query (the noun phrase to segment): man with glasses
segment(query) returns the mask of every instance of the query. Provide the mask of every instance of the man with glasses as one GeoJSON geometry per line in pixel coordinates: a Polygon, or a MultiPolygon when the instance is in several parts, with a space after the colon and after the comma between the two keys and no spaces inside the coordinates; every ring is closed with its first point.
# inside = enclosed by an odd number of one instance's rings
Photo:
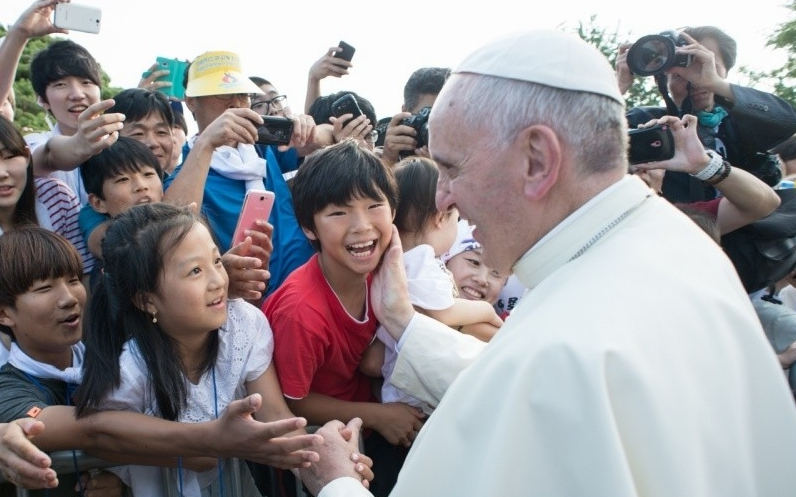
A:
{"type": "MultiPolygon", "coordinates": [[[[187,141],[192,152],[164,183],[167,190],[182,170],[197,173],[202,168],[208,172],[206,181],[187,182],[191,191],[185,191],[179,196],[186,198],[202,198],[201,211],[208,221],[223,252],[230,248],[233,233],[246,191],[250,189],[262,189],[266,187],[266,157],[255,146],[257,128],[263,121],[259,114],[251,109],[251,95],[262,96],[264,92],[244,74],[238,55],[232,52],[217,51],[203,53],[190,64],[185,81],[185,104],[197,123],[198,133],[187,141]]],[[[305,117],[285,115],[293,120],[293,133],[289,147],[305,149],[308,143],[314,148],[323,135],[316,133],[317,129],[312,120],[305,117]]],[[[263,261],[263,267],[268,267],[268,261],[263,261]]]]}

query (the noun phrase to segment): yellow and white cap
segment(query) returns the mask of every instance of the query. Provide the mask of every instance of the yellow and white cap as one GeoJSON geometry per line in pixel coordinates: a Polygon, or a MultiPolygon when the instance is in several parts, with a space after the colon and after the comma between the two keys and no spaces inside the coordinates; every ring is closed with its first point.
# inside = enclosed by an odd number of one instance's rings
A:
{"type": "Polygon", "coordinates": [[[188,74],[188,80],[185,95],[191,97],[209,96],[214,95],[263,93],[261,89],[256,85],[243,73],[239,56],[233,52],[223,51],[211,51],[199,56],[191,63],[188,74]]]}

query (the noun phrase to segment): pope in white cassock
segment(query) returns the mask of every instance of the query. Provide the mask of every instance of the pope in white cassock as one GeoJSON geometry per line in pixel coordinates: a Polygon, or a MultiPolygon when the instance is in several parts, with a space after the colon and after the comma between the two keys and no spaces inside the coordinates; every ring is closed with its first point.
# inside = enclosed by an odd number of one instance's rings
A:
{"type": "MultiPolygon", "coordinates": [[[[400,356],[392,381],[413,395],[438,406],[417,437],[391,496],[673,497],[796,496],[796,407],[773,351],[732,266],[719,247],[687,217],[628,173],[625,110],[609,63],[595,48],[573,35],[552,31],[532,31],[504,37],[474,52],[454,71],[434,105],[430,122],[430,149],[441,170],[436,202],[440,211],[455,207],[476,226],[473,236],[483,244],[486,264],[508,274],[511,270],[530,289],[496,336],[486,345],[414,313],[406,301],[397,242],[373,284],[372,301],[380,320],[400,343],[400,356]]],[[[369,495],[347,465],[336,463],[335,451],[347,453],[333,423],[320,431],[328,440],[319,462],[303,475],[309,489],[324,497],[369,495]]]]}

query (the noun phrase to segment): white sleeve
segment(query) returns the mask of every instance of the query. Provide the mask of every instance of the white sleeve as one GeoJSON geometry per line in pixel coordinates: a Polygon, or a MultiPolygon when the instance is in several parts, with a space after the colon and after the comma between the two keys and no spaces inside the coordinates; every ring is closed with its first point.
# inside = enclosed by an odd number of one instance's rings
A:
{"type": "Polygon", "coordinates": [[[477,357],[487,344],[470,335],[458,332],[430,317],[416,313],[404,332],[398,345],[398,356],[391,380],[395,386],[432,406],[436,407],[447,389],[457,376],[464,369],[477,357]]]}
{"type": "Polygon", "coordinates": [[[340,477],[330,482],[322,488],[317,497],[374,497],[368,490],[364,488],[361,482],[351,477],[340,477]]]}

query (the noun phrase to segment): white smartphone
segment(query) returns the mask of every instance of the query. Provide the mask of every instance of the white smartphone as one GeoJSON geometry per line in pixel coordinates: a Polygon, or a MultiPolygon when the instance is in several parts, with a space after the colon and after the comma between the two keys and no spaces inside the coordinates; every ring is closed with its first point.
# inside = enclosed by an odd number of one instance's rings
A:
{"type": "Polygon", "coordinates": [[[90,33],[99,33],[101,24],[101,9],[97,7],[87,5],[72,3],[57,3],[54,10],[53,24],[60,29],[72,30],[90,33]]]}
{"type": "Polygon", "coordinates": [[[272,192],[264,190],[250,190],[246,193],[244,201],[233,236],[231,248],[243,241],[246,238],[245,231],[255,229],[256,221],[260,219],[268,220],[276,195],[272,192]]]}

